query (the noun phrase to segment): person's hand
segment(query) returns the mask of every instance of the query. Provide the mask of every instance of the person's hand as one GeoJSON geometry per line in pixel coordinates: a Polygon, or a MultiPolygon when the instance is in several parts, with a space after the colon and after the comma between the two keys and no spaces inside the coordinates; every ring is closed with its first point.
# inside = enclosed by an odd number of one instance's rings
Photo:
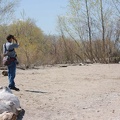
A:
{"type": "Polygon", "coordinates": [[[13,40],[17,43],[17,39],[14,37],[13,36],[13,40]]]}

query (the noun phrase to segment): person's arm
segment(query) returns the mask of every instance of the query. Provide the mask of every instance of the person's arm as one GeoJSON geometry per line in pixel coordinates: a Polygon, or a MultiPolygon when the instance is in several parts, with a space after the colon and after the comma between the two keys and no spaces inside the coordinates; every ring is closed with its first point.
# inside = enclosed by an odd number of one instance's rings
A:
{"type": "Polygon", "coordinates": [[[17,45],[18,43],[18,41],[14,36],[13,39],[16,43],[17,45]]]}
{"type": "Polygon", "coordinates": [[[12,43],[13,48],[17,48],[19,45],[18,41],[14,36],[13,38],[13,45],[12,43]],[[15,40],[15,44],[14,42],[15,40]]]}

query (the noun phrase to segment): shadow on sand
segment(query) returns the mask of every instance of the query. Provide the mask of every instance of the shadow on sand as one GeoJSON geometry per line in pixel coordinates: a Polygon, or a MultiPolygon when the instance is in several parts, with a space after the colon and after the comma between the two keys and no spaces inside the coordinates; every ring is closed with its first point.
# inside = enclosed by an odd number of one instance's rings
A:
{"type": "Polygon", "coordinates": [[[46,92],[38,91],[28,90],[24,90],[27,92],[39,93],[48,93],[46,92]]]}
{"type": "Polygon", "coordinates": [[[17,120],[22,120],[24,115],[25,115],[25,110],[23,108],[22,110],[19,114],[17,118],[17,120]]]}

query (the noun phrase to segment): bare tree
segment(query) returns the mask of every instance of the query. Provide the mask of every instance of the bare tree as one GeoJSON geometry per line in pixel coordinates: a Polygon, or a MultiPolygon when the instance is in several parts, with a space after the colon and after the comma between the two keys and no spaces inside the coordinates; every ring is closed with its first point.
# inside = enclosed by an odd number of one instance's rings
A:
{"type": "Polygon", "coordinates": [[[100,7],[101,15],[101,19],[102,23],[101,21],[102,25],[102,34],[103,46],[103,57],[105,60],[105,51],[106,53],[105,48],[105,27],[104,22],[103,9],[103,4],[102,0],[100,0],[100,7]]]}
{"type": "Polygon", "coordinates": [[[93,56],[92,43],[92,35],[90,34],[92,34],[91,30],[90,19],[90,11],[88,5],[88,0],[85,0],[86,8],[87,20],[88,32],[89,36],[90,48],[90,55],[91,53],[90,57],[91,55],[90,60],[93,61],[93,56]]]}
{"type": "MultiPolygon", "coordinates": [[[[116,11],[118,7],[115,9],[112,3],[113,3],[113,0],[88,0],[81,1],[79,0],[69,0],[69,4],[68,5],[69,11],[66,15],[61,17],[62,25],[61,23],[62,29],[62,35],[72,38],[77,44],[79,39],[80,43],[81,41],[82,47],[80,45],[80,49],[88,59],[93,60],[99,59],[99,61],[106,62],[106,59],[108,59],[110,51],[112,50],[111,45],[112,39],[114,38],[115,32],[112,27],[113,24],[112,23],[116,22],[115,17],[116,11]],[[100,40],[103,42],[96,42],[94,46],[93,47],[92,41],[94,41],[95,40],[100,40]],[[98,49],[96,44],[101,44],[99,45],[98,45],[100,49],[98,49]],[[96,50],[101,53],[98,54],[96,53],[96,50]]],[[[116,3],[119,3],[119,0],[115,0],[114,3],[117,5],[116,3]]],[[[117,32],[118,34],[118,29],[117,32]]]]}
{"type": "Polygon", "coordinates": [[[3,23],[6,23],[11,20],[9,19],[12,19],[15,11],[15,9],[17,6],[20,0],[0,0],[0,21],[1,25],[3,23]]]}
{"type": "Polygon", "coordinates": [[[117,10],[119,14],[118,16],[120,17],[120,6],[119,8],[120,4],[120,0],[112,0],[113,5],[114,5],[117,10]]]}

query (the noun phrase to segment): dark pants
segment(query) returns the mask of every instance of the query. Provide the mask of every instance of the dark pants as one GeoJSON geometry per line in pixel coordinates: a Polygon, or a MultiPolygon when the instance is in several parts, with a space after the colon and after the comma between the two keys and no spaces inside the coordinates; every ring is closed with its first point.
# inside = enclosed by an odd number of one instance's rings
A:
{"type": "Polygon", "coordinates": [[[16,61],[12,61],[10,65],[8,65],[8,77],[9,83],[9,87],[15,87],[15,82],[14,81],[16,74],[16,61]]]}

